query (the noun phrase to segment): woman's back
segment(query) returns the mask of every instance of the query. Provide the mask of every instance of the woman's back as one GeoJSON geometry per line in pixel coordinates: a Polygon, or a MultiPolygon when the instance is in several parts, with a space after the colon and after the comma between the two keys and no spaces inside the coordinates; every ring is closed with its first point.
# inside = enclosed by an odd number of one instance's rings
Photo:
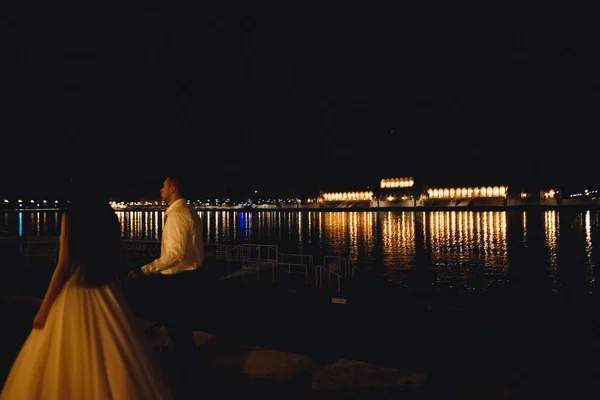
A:
{"type": "Polygon", "coordinates": [[[86,197],[77,197],[63,215],[59,260],[43,302],[34,321],[34,327],[17,356],[0,394],[0,399],[36,400],[42,398],[48,400],[81,399],[97,400],[120,399],[171,400],[172,396],[145,336],[117,284],[109,284],[119,272],[120,226],[117,216],[108,203],[100,196],[86,197]]]}

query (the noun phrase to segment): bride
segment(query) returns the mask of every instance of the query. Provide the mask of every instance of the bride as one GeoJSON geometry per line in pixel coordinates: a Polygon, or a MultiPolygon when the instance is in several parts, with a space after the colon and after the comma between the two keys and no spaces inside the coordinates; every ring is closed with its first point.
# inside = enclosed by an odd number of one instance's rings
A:
{"type": "Polygon", "coordinates": [[[0,394],[0,400],[53,399],[80,399],[93,400],[126,399],[163,400],[172,398],[148,342],[123,296],[116,280],[119,274],[120,226],[116,215],[105,197],[98,197],[94,188],[81,184],[75,187],[74,201],[61,217],[60,247],[58,261],[47,291],[33,322],[33,328],[14,362],[0,394]]]}

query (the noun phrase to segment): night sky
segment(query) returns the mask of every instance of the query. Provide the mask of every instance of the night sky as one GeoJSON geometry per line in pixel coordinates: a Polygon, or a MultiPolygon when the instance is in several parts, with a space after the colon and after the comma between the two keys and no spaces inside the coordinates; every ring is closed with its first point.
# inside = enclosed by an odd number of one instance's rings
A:
{"type": "Polygon", "coordinates": [[[401,2],[333,1],[306,3],[274,1],[206,2],[52,2],[7,0],[2,4],[2,42],[0,196],[25,195],[52,196],[69,175],[98,171],[113,182],[116,197],[157,195],[164,175],[175,169],[192,178],[194,195],[240,195],[256,190],[266,194],[307,196],[325,190],[376,189],[380,178],[410,176],[431,185],[506,184],[514,188],[562,187],[576,189],[600,183],[597,156],[600,23],[593,21],[594,13],[563,2],[401,2]]]}

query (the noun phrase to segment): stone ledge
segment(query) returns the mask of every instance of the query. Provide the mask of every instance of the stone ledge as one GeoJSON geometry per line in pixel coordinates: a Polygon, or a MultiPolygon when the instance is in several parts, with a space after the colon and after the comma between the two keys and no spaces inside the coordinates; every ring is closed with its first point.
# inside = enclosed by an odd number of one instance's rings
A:
{"type": "MultiPolygon", "coordinates": [[[[205,348],[206,358],[201,362],[220,370],[235,372],[240,372],[249,377],[281,381],[289,380],[300,374],[311,370],[316,365],[309,356],[270,349],[258,346],[250,346],[236,340],[219,340],[215,335],[199,331],[194,331],[196,346],[205,348]]],[[[155,322],[144,320],[138,320],[141,327],[146,333],[152,345],[156,348],[167,348],[172,346],[165,327],[160,325],[153,329],[148,330],[155,322]]]]}
{"type": "Polygon", "coordinates": [[[322,368],[312,376],[312,388],[327,391],[345,391],[359,389],[379,389],[400,388],[410,391],[416,391],[421,388],[426,378],[426,374],[415,373],[400,369],[391,368],[375,365],[360,361],[341,359],[330,365],[322,368]]]}
{"type": "MultiPolygon", "coordinates": [[[[516,391],[505,387],[460,381],[454,381],[441,384],[428,375],[354,360],[340,359],[330,365],[319,365],[309,356],[256,346],[250,346],[240,341],[219,338],[215,335],[195,330],[194,337],[202,355],[199,362],[211,370],[235,375],[240,374],[247,378],[280,383],[298,381],[298,376],[308,381],[300,386],[331,396],[336,394],[353,393],[357,394],[363,392],[378,399],[378,393],[392,392],[396,395],[407,395],[432,391],[432,386],[447,393],[454,393],[464,399],[507,400],[517,400],[530,398],[527,393],[516,391]]],[[[165,327],[159,325],[156,329],[147,331],[151,344],[157,348],[167,348],[171,346],[165,327]]],[[[143,330],[155,324],[151,321],[138,320],[143,330]]]]}
{"type": "Polygon", "coordinates": [[[300,374],[311,370],[315,365],[312,359],[305,355],[298,354],[258,347],[253,347],[243,365],[242,372],[246,375],[251,377],[269,379],[280,381],[284,381],[289,380],[300,374]]]}

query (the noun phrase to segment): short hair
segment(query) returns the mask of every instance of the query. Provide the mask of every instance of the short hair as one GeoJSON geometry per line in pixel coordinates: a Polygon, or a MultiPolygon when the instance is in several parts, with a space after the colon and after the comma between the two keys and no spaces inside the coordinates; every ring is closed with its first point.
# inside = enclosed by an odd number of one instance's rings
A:
{"type": "Polygon", "coordinates": [[[184,198],[187,193],[187,190],[186,183],[185,179],[180,175],[176,174],[170,174],[172,175],[168,175],[167,180],[168,179],[170,183],[176,187],[180,195],[184,198]]]}

